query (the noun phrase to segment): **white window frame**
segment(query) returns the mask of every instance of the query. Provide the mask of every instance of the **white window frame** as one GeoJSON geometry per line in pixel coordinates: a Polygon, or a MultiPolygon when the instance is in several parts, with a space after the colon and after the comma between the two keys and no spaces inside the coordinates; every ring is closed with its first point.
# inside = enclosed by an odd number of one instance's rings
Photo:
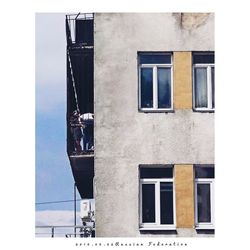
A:
{"type": "MultiPolygon", "coordinates": [[[[169,64],[139,64],[139,109],[142,111],[147,111],[151,112],[155,111],[159,112],[160,111],[172,111],[173,109],[173,69],[172,58],[172,54],[168,53],[165,54],[171,56],[171,63],[169,64]],[[159,68],[170,68],[171,70],[171,107],[169,108],[158,108],[158,82],[157,75],[158,77],[157,70],[159,68]],[[153,107],[151,108],[145,108],[141,107],[141,69],[143,68],[152,68],[153,70],[153,107]]],[[[157,55],[157,53],[154,54],[157,55]]]]}
{"type": "Polygon", "coordinates": [[[195,181],[195,228],[198,229],[214,229],[214,178],[196,178],[195,181]],[[197,189],[197,185],[200,184],[210,184],[210,201],[211,209],[210,207],[211,217],[211,221],[210,223],[206,222],[198,222],[198,204],[197,189]]]}
{"type": "Polygon", "coordinates": [[[214,111],[215,108],[212,107],[212,100],[213,96],[212,89],[212,76],[211,78],[212,72],[212,68],[216,67],[214,63],[206,63],[208,64],[202,63],[196,63],[198,64],[193,64],[193,109],[197,111],[214,111]],[[207,107],[196,107],[195,104],[195,69],[197,69],[198,68],[206,68],[207,72],[207,107]]]}
{"type": "Polygon", "coordinates": [[[139,228],[145,230],[175,230],[176,228],[176,215],[175,194],[175,188],[174,179],[172,178],[143,178],[145,179],[140,179],[140,223],[139,228]],[[160,224],[160,183],[162,182],[172,182],[173,184],[173,224],[160,224]],[[144,184],[154,184],[155,186],[155,223],[142,223],[142,185],[144,184]]]}

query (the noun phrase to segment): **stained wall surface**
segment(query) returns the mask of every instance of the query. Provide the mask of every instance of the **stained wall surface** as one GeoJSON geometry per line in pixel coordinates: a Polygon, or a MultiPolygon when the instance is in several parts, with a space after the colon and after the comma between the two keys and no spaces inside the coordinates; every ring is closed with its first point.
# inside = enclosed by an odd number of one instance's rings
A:
{"type": "MultiPolygon", "coordinates": [[[[188,165],[197,164],[212,164],[214,160],[214,113],[201,113],[192,111],[191,51],[214,51],[214,15],[208,13],[204,14],[158,13],[96,13],[94,23],[94,101],[95,123],[95,189],[96,211],[96,237],[130,237],[143,236],[139,230],[139,164],[186,164],[188,176],[190,176],[188,165]],[[173,53],[174,71],[174,112],[168,113],[144,113],[138,110],[138,52],[167,51],[173,53]]],[[[185,233],[179,235],[187,236],[193,234],[185,231],[185,227],[189,228],[193,222],[185,218],[183,225],[185,233]]],[[[178,185],[180,192],[184,192],[181,186],[178,185]]]]}

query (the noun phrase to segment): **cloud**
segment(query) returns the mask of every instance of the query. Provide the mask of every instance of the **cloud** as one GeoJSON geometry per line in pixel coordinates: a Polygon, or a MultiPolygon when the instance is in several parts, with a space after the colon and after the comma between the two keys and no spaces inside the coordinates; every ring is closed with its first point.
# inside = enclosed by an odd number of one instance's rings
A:
{"type": "MultiPolygon", "coordinates": [[[[74,211],[70,211],[56,210],[58,211],[52,210],[46,210],[44,211],[36,211],[36,226],[74,226],[74,211]]],[[[74,229],[65,227],[66,228],[57,228],[55,227],[54,232],[55,233],[55,237],[65,237],[65,234],[72,234],[74,231],[74,229]]],[[[51,237],[51,227],[47,227],[49,228],[36,228],[36,237],[51,237]]],[[[77,221],[76,225],[81,225],[80,214],[78,211],[76,214],[77,221]]],[[[79,229],[76,230],[79,231],[79,229]]]]}

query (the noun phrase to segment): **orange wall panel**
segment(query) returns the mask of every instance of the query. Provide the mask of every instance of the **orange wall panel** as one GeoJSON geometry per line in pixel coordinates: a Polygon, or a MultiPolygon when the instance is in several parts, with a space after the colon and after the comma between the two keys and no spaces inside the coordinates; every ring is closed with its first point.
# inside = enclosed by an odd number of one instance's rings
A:
{"type": "Polygon", "coordinates": [[[175,179],[176,201],[176,216],[177,228],[193,228],[194,226],[194,182],[193,165],[175,165],[175,179]]]}
{"type": "Polygon", "coordinates": [[[174,64],[174,108],[177,109],[191,109],[192,107],[192,53],[190,52],[174,52],[173,56],[174,64]]]}

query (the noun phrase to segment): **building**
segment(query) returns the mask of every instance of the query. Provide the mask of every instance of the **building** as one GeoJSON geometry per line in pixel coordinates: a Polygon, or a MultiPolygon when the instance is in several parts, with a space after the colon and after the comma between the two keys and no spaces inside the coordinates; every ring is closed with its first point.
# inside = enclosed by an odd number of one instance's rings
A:
{"type": "Polygon", "coordinates": [[[187,236],[206,236],[214,234],[214,86],[214,13],[97,13],[93,15],[67,16],[66,23],[68,50],[67,94],[68,100],[67,112],[68,130],[68,153],[77,187],[82,198],[86,199],[95,198],[96,237],[131,237],[160,236],[178,237],[187,236]],[[70,116],[76,108],[82,113],[94,113],[94,121],[87,132],[87,137],[94,138],[94,150],[86,149],[84,153],[79,154],[75,153],[70,125],[70,116]]]}

